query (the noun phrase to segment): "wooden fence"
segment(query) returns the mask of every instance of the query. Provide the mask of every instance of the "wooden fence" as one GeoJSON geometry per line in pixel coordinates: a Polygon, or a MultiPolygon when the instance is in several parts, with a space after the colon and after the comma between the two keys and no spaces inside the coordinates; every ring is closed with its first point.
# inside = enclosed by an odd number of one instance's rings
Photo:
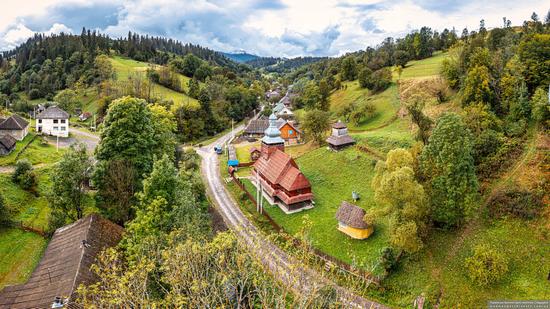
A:
{"type": "MultiPolygon", "coordinates": [[[[379,286],[380,281],[377,277],[372,275],[371,273],[355,267],[339,259],[325,253],[317,249],[312,247],[310,248],[316,257],[322,261],[325,267],[336,266],[341,270],[349,274],[362,278],[371,282],[379,286]]],[[[231,174],[232,179],[247,196],[250,201],[257,207],[257,203],[256,199],[246,188],[243,182],[233,174],[231,174]]],[[[283,228],[279,225],[263,210],[262,214],[270,223],[274,229],[278,232],[285,232],[283,228]]],[[[298,239],[294,237],[290,236],[290,233],[285,233],[291,237],[292,244],[296,247],[303,246],[302,242],[298,239]]]]}

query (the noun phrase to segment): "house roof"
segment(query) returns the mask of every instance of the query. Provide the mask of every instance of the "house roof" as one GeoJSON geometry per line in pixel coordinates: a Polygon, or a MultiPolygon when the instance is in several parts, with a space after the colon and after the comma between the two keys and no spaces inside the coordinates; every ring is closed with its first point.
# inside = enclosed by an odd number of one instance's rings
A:
{"type": "Polygon", "coordinates": [[[348,135],[344,135],[338,136],[331,135],[326,139],[327,143],[331,145],[336,146],[350,145],[355,143],[355,141],[352,137],[348,135]]]}
{"type": "Polygon", "coordinates": [[[97,280],[95,274],[90,270],[90,266],[95,263],[97,255],[105,248],[116,245],[121,239],[123,232],[123,228],[96,214],[92,214],[73,223],[56,230],[40,262],[32,274],[27,283],[21,285],[9,286],[0,292],[0,308],[50,308],[55,297],[69,298],[68,308],[77,308],[80,306],[69,303],[75,298],[74,294],[79,284],[89,284],[97,280]]]}
{"type": "Polygon", "coordinates": [[[274,112],[272,113],[277,113],[281,111],[281,110],[286,107],[285,106],[282,102],[279,102],[279,103],[274,106],[276,107],[273,107],[272,111],[274,112]]]}
{"type": "Polygon", "coordinates": [[[5,149],[10,150],[14,148],[16,144],[16,139],[11,136],[12,135],[7,134],[5,135],[0,137],[0,146],[4,147],[5,149]]]}
{"type": "MultiPolygon", "coordinates": [[[[261,118],[259,119],[250,121],[250,122],[244,131],[247,134],[264,134],[264,132],[269,126],[269,120],[265,118],[261,118]]],[[[283,119],[278,119],[276,123],[279,127],[283,125],[286,121],[283,119]]]]}
{"type": "Polygon", "coordinates": [[[251,147],[249,150],[249,153],[260,152],[260,151],[259,149],[255,147],[251,147]]]}
{"type": "Polygon", "coordinates": [[[67,112],[56,106],[51,106],[36,116],[37,119],[69,119],[70,115],[67,112]]]}
{"type": "Polygon", "coordinates": [[[290,191],[301,189],[310,188],[311,186],[308,180],[299,169],[296,163],[289,155],[278,149],[267,158],[261,157],[254,163],[254,168],[266,179],[273,184],[277,184],[284,188],[285,190],[290,191]]]}
{"type": "Polygon", "coordinates": [[[346,124],[342,122],[339,119],[338,121],[332,124],[332,128],[337,129],[342,129],[347,128],[346,124]]]}
{"type": "Polygon", "coordinates": [[[0,123],[0,130],[22,130],[26,128],[29,124],[30,123],[20,116],[16,114],[13,114],[13,115],[6,119],[0,123]]]}
{"type": "Polygon", "coordinates": [[[337,211],[335,216],[338,221],[351,227],[355,228],[364,229],[370,226],[364,221],[364,217],[366,213],[366,211],[360,207],[349,203],[343,200],[340,207],[337,211]]]}

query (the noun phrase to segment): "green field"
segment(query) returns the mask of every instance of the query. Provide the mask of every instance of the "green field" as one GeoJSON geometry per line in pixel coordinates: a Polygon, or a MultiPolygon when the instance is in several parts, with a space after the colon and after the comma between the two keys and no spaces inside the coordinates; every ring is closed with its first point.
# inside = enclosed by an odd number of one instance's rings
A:
{"type": "Polygon", "coordinates": [[[403,71],[400,79],[420,78],[437,77],[440,73],[442,61],[449,55],[445,52],[436,52],[432,57],[420,60],[409,61],[403,71]]]}
{"type": "MultiPolygon", "coordinates": [[[[117,56],[110,59],[116,72],[117,80],[123,81],[128,79],[131,74],[137,73],[141,74],[144,79],[145,77],[146,71],[150,64],[123,57],[117,56]]],[[[178,92],[157,84],[154,84],[153,89],[153,96],[157,96],[163,99],[174,101],[174,108],[180,106],[189,106],[194,107],[198,106],[198,101],[190,97],[183,93],[178,92]]],[[[187,91],[189,78],[179,74],[178,75],[185,90],[187,91]]]]}
{"type": "Polygon", "coordinates": [[[354,104],[358,107],[368,103],[374,105],[376,109],[374,115],[364,120],[357,125],[351,123],[347,124],[350,130],[372,130],[384,125],[394,120],[400,105],[397,85],[393,84],[387,89],[381,93],[371,94],[369,90],[360,87],[358,81],[343,82],[343,88],[334,92],[330,97],[331,106],[330,111],[337,115],[340,109],[350,104],[354,104]]]}
{"type": "Polygon", "coordinates": [[[47,240],[39,235],[13,228],[4,228],[0,230],[0,290],[7,285],[11,285],[23,283],[26,281],[39,261],[46,246],[47,240]]]}
{"type": "Polygon", "coordinates": [[[56,151],[55,147],[43,141],[42,138],[31,133],[29,133],[26,138],[22,141],[17,142],[16,148],[13,152],[6,156],[0,157],[0,166],[13,165],[15,164],[17,160],[26,159],[30,161],[33,165],[40,164],[49,164],[57,162],[61,157],[65,150],[63,149],[56,151]]]}

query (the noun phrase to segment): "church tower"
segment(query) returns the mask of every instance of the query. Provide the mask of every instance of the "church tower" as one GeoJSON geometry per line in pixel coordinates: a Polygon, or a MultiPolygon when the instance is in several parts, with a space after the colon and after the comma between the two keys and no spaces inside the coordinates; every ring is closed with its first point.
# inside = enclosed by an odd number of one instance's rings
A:
{"type": "Polygon", "coordinates": [[[262,138],[261,155],[267,160],[271,155],[274,152],[278,149],[284,152],[284,141],[281,137],[281,133],[277,126],[276,121],[277,123],[277,117],[272,113],[269,118],[269,126],[264,132],[264,137],[262,138]]]}

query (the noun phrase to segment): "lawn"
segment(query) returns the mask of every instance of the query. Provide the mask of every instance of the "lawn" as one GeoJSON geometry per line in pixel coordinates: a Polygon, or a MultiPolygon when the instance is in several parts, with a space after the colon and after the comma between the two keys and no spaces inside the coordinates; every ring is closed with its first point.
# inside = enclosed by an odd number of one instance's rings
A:
{"type": "MultiPolygon", "coordinates": [[[[374,166],[376,162],[374,158],[352,147],[340,152],[333,152],[323,148],[319,148],[301,156],[296,161],[311,183],[315,199],[315,208],[298,213],[287,215],[276,206],[266,206],[265,209],[269,215],[289,233],[294,235],[301,229],[305,215],[312,223],[311,237],[314,246],[323,251],[346,262],[355,264],[369,270],[377,263],[381,249],[387,245],[387,221],[383,219],[375,224],[375,233],[366,240],[355,240],[338,231],[335,214],[343,200],[351,202],[351,192],[356,190],[362,198],[355,204],[366,209],[376,207],[370,187],[370,183],[374,173],[374,166]]],[[[248,182],[249,189],[253,190],[252,184],[248,182]]],[[[377,267],[374,272],[380,273],[377,267]]]]}
{"type": "MultiPolygon", "coordinates": [[[[138,61],[123,57],[117,56],[110,59],[116,72],[117,78],[119,80],[127,80],[132,73],[141,73],[144,79],[146,71],[150,64],[148,63],[138,61]]],[[[172,100],[174,103],[174,108],[181,106],[186,106],[197,107],[199,102],[183,93],[178,92],[157,84],[154,84],[153,89],[153,96],[157,96],[167,100],[172,100]]],[[[187,91],[189,78],[179,74],[177,74],[185,90],[187,91]]]]}
{"type": "Polygon", "coordinates": [[[420,60],[414,60],[408,62],[401,75],[401,79],[420,78],[434,77],[440,74],[441,65],[443,61],[449,54],[445,52],[436,52],[432,57],[420,60]]]}
{"type": "Polygon", "coordinates": [[[33,165],[40,164],[48,164],[57,162],[62,156],[65,150],[63,148],[56,152],[55,146],[42,142],[42,138],[31,133],[22,141],[17,142],[16,149],[11,153],[8,156],[0,157],[0,166],[14,165],[17,160],[26,159],[30,161],[33,165]]]}
{"type": "Polygon", "coordinates": [[[39,261],[47,244],[47,240],[36,234],[13,228],[4,228],[0,230],[0,290],[7,285],[11,285],[24,283],[28,278],[39,261]]]}
{"type": "Polygon", "coordinates": [[[364,145],[384,155],[389,151],[396,148],[410,148],[415,142],[411,131],[409,127],[410,125],[409,120],[398,118],[387,126],[384,127],[377,130],[360,132],[361,133],[350,133],[356,140],[359,145],[364,145]]]}
{"type": "Polygon", "coordinates": [[[393,84],[387,89],[381,93],[371,94],[369,90],[359,86],[358,81],[343,82],[343,88],[332,93],[330,98],[331,106],[330,111],[337,115],[341,109],[350,104],[355,104],[359,107],[365,104],[369,103],[375,106],[376,110],[374,115],[356,125],[349,123],[348,126],[350,130],[358,130],[360,131],[376,129],[394,120],[400,105],[397,85],[393,84]]]}

